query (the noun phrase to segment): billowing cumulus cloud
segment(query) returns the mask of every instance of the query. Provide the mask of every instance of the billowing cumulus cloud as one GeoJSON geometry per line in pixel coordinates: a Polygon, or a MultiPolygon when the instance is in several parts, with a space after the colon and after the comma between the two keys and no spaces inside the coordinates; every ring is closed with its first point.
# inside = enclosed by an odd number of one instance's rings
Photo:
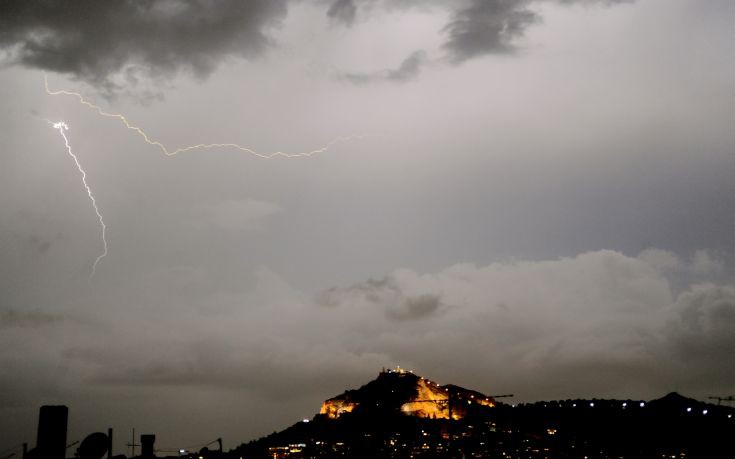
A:
{"type": "MultiPolygon", "coordinates": [[[[528,391],[542,390],[563,397],[564,381],[577,380],[574,390],[592,394],[606,393],[623,395],[625,391],[667,390],[672,381],[667,379],[683,364],[698,367],[698,376],[676,380],[694,390],[704,390],[703,379],[708,387],[725,389],[735,381],[735,372],[727,370],[726,355],[735,345],[733,287],[710,284],[695,284],[678,293],[666,276],[673,273],[695,273],[698,262],[707,252],[700,252],[690,263],[669,252],[649,250],[634,258],[611,251],[592,252],[552,261],[495,263],[484,267],[468,264],[455,265],[435,274],[421,274],[401,268],[380,281],[371,280],[346,288],[330,290],[318,298],[335,309],[369,308],[392,312],[407,312],[406,301],[412,298],[431,298],[435,304],[444,305],[442,320],[427,323],[426,329],[410,328],[410,334],[383,338],[393,346],[390,355],[399,355],[420,368],[432,365],[422,354],[436,356],[462,355],[496,379],[491,384],[500,384],[505,388],[522,386],[528,391]],[[504,368],[503,374],[494,373],[491,368],[504,368]]],[[[464,374],[471,373],[471,368],[456,368],[464,374]]],[[[434,307],[419,316],[431,317],[434,307]]]]}
{"type": "MultiPolygon", "coordinates": [[[[669,268],[651,260],[650,252],[635,258],[612,251],[595,251],[557,260],[499,262],[484,266],[460,263],[433,274],[421,274],[409,269],[399,269],[381,279],[325,291],[313,302],[269,270],[261,270],[254,290],[225,294],[206,287],[213,280],[204,275],[188,278],[187,284],[205,297],[196,300],[217,307],[217,313],[182,309],[177,318],[143,314],[137,319],[119,317],[115,331],[104,325],[105,342],[97,342],[96,334],[70,340],[84,324],[63,322],[50,336],[54,347],[34,350],[27,356],[40,368],[59,358],[87,385],[104,387],[169,386],[217,387],[243,391],[270,399],[297,386],[318,398],[331,395],[322,388],[325,381],[373,374],[379,367],[401,364],[444,381],[461,374],[463,384],[483,389],[516,390],[525,399],[579,395],[610,396],[654,396],[672,389],[674,373],[680,391],[721,391],[735,383],[735,374],[729,364],[735,340],[735,286],[710,283],[694,284],[677,293],[667,278],[669,268]],[[692,374],[680,374],[681,364],[693,368],[692,374]],[[152,326],[158,331],[151,336],[144,331],[152,326]]],[[[14,360],[25,351],[14,345],[4,347],[0,360],[14,360]]],[[[667,252],[682,270],[691,270],[691,263],[667,252]]],[[[20,322],[39,322],[29,315],[20,322]]],[[[19,338],[24,329],[15,329],[13,337],[19,338]]]]}
{"type": "Polygon", "coordinates": [[[286,2],[282,0],[259,0],[243,2],[234,0],[215,2],[200,0],[185,2],[161,0],[101,2],[92,0],[30,2],[22,0],[10,0],[0,3],[0,47],[10,55],[10,60],[28,67],[69,74],[97,85],[112,85],[110,76],[121,73],[132,78],[141,73],[146,76],[171,75],[181,71],[187,71],[199,76],[205,76],[215,69],[227,55],[252,56],[262,52],[270,43],[268,30],[279,22],[286,14],[286,2]]]}

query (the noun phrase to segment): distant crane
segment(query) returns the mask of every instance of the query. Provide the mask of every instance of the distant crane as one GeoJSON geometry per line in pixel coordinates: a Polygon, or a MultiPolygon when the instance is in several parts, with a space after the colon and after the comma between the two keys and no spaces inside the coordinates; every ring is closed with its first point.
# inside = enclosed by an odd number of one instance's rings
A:
{"type": "Polygon", "coordinates": [[[723,397],[717,396],[710,396],[707,398],[711,399],[715,399],[718,401],[718,405],[722,405],[720,403],[724,401],[729,403],[730,402],[735,401],[735,396],[730,395],[732,396],[723,397]]]}

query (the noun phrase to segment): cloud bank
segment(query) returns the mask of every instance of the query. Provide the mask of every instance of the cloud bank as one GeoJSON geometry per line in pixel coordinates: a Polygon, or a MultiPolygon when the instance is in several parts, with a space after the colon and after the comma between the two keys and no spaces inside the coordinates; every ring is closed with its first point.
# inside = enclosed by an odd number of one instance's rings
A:
{"type": "MultiPolygon", "coordinates": [[[[31,359],[37,369],[62,363],[69,378],[80,378],[86,386],[208,387],[247,391],[254,397],[275,397],[299,387],[302,392],[323,399],[348,381],[372,376],[381,366],[402,365],[442,381],[458,383],[488,391],[514,391],[524,399],[552,398],[572,396],[654,396],[676,389],[693,395],[730,390],[735,382],[735,371],[730,363],[735,344],[735,285],[713,281],[695,282],[678,291],[669,280],[670,273],[694,273],[703,254],[686,261],[667,251],[647,251],[634,258],[614,251],[595,251],[557,260],[499,262],[484,266],[460,263],[433,274],[421,274],[409,269],[399,269],[380,279],[325,290],[313,301],[267,269],[262,269],[253,290],[226,293],[207,287],[214,280],[205,275],[190,276],[183,287],[170,291],[169,301],[180,297],[177,317],[140,311],[115,319],[115,327],[101,326],[104,342],[97,342],[98,334],[78,329],[85,324],[50,320],[40,312],[23,318],[12,312],[3,314],[5,326],[16,325],[4,335],[0,360],[11,369],[19,358],[31,359]],[[41,333],[54,345],[28,353],[17,345],[41,333]],[[42,323],[44,330],[24,325],[42,323]]],[[[168,290],[166,277],[158,276],[151,287],[168,290]]],[[[133,302],[150,287],[138,286],[139,292],[124,299],[133,302]]],[[[26,391],[20,383],[15,390],[26,391]]]]}

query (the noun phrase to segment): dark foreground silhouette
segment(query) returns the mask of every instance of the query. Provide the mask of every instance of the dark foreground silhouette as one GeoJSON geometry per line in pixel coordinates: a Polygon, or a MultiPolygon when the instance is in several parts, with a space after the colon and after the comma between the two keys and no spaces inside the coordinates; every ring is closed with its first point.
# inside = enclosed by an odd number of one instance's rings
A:
{"type": "MultiPolygon", "coordinates": [[[[138,458],[177,457],[210,459],[357,458],[699,458],[707,459],[735,458],[735,408],[706,403],[672,393],[655,400],[576,400],[548,401],[516,405],[501,403],[494,397],[453,385],[441,386],[429,380],[399,369],[381,372],[377,378],[358,389],[347,391],[324,402],[320,414],[297,423],[285,430],[242,445],[230,451],[223,451],[221,438],[197,451],[181,451],[172,456],[155,448],[155,434],[140,435],[138,458]]],[[[66,442],[68,410],[66,406],[43,406],[40,413],[36,448],[22,452],[23,459],[63,459],[74,456],[83,459],[125,459],[122,455],[114,456],[112,450],[112,430],[90,434],[72,452],[66,442]]],[[[3,459],[22,455],[13,453],[3,459]]]]}
{"type": "Polygon", "coordinates": [[[334,417],[324,412],[308,422],[300,422],[283,431],[240,446],[232,457],[257,459],[278,458],[615,458],[735,458],[735,409],[701,402],[673,393],[649,402],[637,400],[572,400],[539,402],[514,406],[497,402],[490,397],[492,405],[477,403],[478,393],[455,386],[438,386],[447,389],[446,401],[437,400],[444,408],[426,417],[405,414],[405,406],[416,407],[414,387],[422,387],[424,379],[409,373],[383,372],[377,379],[355,391],[349,391],[324,403],[328,406],[355,403],[351,410],[334,417]]]}

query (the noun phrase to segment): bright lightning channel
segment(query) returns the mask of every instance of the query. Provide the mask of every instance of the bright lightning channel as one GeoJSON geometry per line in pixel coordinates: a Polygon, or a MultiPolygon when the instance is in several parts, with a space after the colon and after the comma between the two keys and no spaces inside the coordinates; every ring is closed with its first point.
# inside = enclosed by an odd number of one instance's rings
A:
{"type": "Polygon", "coordinates": [[[55,122],[48,121],[54,129],[58,130],[63,139],[68,153],[74,161],[81,175],[83,184],[86,190],[95,212],[98,218],[101,228],[104,251],[97,257],[92,266],[92,271],[90,275],[90,280],[95,274],[98,263],[108,254],[108,246],[106,238],[106,225],[103,218],[91,189],[86,180],[87,175],[80,163],[77,157],[73,152],[67,137],[66,132],[69,128],[67,124],[63,121],[55,122]]]}
{"type": "Polygon", "coordinates": [[[136,132],[142,137],[145,142],[160,149],[167,156],[172,156],[181,153],[197,149],[232,148],[245,152],[264,159],[272,159],[276,157],[294,158],[303,157],[310,157],[316,154],[325,152],[336,144],[369,137],[374,137],[377,135],[357,135],[338,137],[332,140],[320,148],[308,151],[293,153],[287,153],[280,151],[266,154],[258,152],[252,149],[233,143],[220,143],[198,144],[177,148],[172,150],[168,148],[162,143],[149,137],[149,135],[141,128],[130,123],[124,115],[116,113],[110,113],[105,111],[99,106],[92,103],[87,100],[79,93],[66,90],[52,90],[49,88],[47,75],[44,73],[44,82],[45,90],[48,95],[66,95],[76,97],[80,103],[96,111],[99,115],[104,117],[115,118],[122,122],[127,128],[136,132]]]}

